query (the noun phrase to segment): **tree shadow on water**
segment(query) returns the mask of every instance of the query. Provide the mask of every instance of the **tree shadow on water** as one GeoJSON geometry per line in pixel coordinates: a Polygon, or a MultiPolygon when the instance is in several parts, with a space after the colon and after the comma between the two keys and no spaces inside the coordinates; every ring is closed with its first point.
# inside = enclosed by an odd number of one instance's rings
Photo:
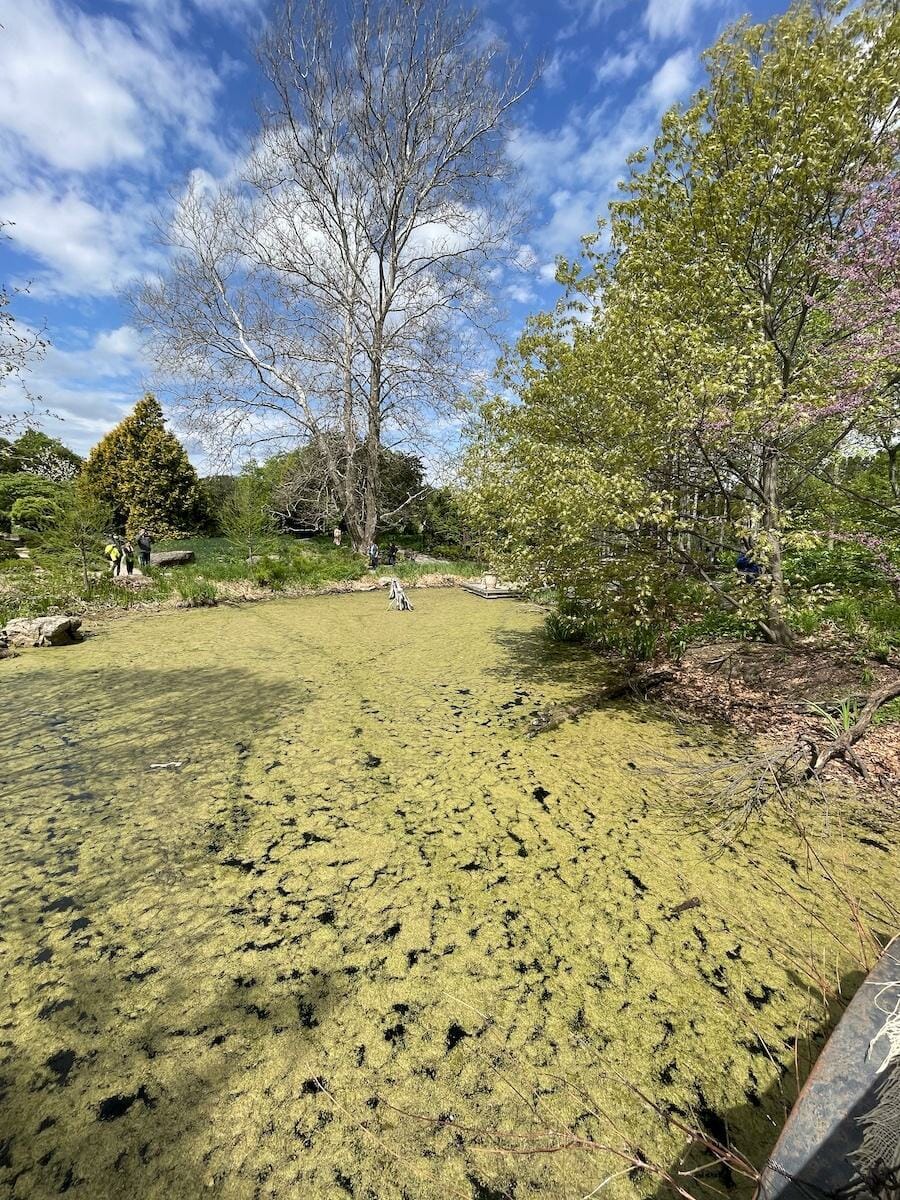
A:
{"type": "Polygon", "coordinates": [[[0,733],[0,791],[15,799],[46,799],[49,786],[84,792],[126,782],[133,773],[147,771],[153,762],[215,760],[230,752],[246,750],[262,730],[268,732],[280,711],[301,712],[309,698],[308,692],[233,666],[176,669],[168,666],[113,666],[82,674],[35,673],[22,680],[22,688],[9,690],[4,697],[5,718],[0,733]]]}
{"type": "Polygon", "coordinates": [[[507,629],[497,630],[493,635],[494,641],[503,650],[503,660],[488,671],[491,675],[524,684],[529,683],[595,691],[608,679],[609,670],[597,653],[580,646],[554,642],[547,637],[543,628],[525,630],[507,629]]]}
{"type": "Polygon", "coordinates": [[[4,1089],[0,1095],[0,1195],[47,1196],[65,1192],[100,1200],[131,1196],[195,1197],[206,1193],[218,1171],[227,1169],[231,1195],[251,1195],[261,1166],[276,1169],[279,1141],[270,1135],[274,1126],[310,1137],[320,1096],[318,1076],[299,1060],[298,1048],[312,1039],[307,1029],[326,1020],[335,1000],[333,981],[322,975],[267,988],[222,974],[214,1002],[184,1006],[191,964],[137,983],[108,964],[88,970],[70,962],[66,977],[67,1005],[40,1022],[40,1038],[12,1036],[2,1059],[4,1089]],[[259,1085],[261,1081],[290,1081],[280,1092],[259,1085]],[[152,1004],[140,993],[152,989],[152,1004]],[[148,1015],[134,1020],[138,1008],[148,1015]]]}

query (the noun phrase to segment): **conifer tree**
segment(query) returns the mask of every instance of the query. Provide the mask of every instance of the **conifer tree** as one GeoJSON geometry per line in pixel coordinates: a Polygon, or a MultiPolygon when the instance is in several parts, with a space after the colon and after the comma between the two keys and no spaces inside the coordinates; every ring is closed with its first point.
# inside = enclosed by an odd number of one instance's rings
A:
{"type": "Polygon", "coordinates": [[[142,525],[152,530],[157,537],[193,526],[199,518],[202,503],[197,475],[178,439],[166,429],[162,409],[155,397],[149,394],[138,402],[133,412],[105,436],[91,452],[84,469],[86,479],[95,495],[112,509],[116,523],[132,537],[142,525]]]}

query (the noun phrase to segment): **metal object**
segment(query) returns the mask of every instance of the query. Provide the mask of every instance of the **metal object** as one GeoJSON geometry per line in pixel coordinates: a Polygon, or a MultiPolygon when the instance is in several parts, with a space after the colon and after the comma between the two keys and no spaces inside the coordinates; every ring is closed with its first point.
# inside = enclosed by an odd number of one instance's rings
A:
{"type": "Polygon", "coordinates": [[[761,1177],[755,1200],[821,1200],[825,1197],[859,1200],[893,1200],[900,1195],[900,1116],[896,1103],[900,1093],[900,1059],[887,1043],[885,1031],[889,1022],[895,1020],[900,1002],[900,939],[893,939],[858,990],[827,1043],[794,1106],[761,1177]]]}

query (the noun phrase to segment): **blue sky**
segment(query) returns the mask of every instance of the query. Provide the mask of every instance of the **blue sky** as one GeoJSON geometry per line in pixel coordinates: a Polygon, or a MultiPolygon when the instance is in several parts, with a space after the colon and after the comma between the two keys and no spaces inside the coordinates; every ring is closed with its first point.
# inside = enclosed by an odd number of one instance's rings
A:
{"type": "MultiPolygon", "coordinates": [[[[260,88],[252,48],[265,19],[267,0],[0,0],[0,221],[10,222],[0,249],[0,278],[15,286],[30,281],[30,293],[14,302],[20,321],[46,328],[52,345],[31,383],[58,418],[43,421],[47,429],[83,453],[131,408],[152,375],[120,295],[122,288],[164,262],[154,236],[154,215],[194,169],[223,176],[243,153],[255,128],[253,101],[260,88]]],[[[500,282],[513,333],[528,313],[552,305],[558,292],[553,280],[555,255],[576,253],[580,236],[591,229],[620,178],[629,152],[651,141],[663,110],[692,93],[703,78],[698,56],[726,24],[746,12],[759,21],[786,7],[786,0],[487,0],[479,6],[486,32],[501,36],[513,49],[547,62],[543,79],[516,115],[509,146],[533,198],[534,217],[517,271],[500,282]]],[[[0,391],[0,410],[18,407],[19,397],[0,391]]]]}

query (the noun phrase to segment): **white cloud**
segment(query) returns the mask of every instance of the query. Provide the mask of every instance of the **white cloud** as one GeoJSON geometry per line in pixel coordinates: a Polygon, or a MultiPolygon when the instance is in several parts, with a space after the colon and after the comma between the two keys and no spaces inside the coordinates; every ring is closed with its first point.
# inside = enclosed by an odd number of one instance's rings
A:
{"type": "Polygon", "coordinates": [[[542,81],[546,87],[552,91],[558,91],[566,84],[571,69],[580,57],[580,51],[568,50],[557,48],[545,65],[542,76],[542,81]]]}
{"type": "Polygon", "coordinates": [[[632,77],[646,59],[645,47],[639,42],[620,52],[608,52],[595,67],[595,76],[599,84],[614,81],[623,81],[632,77]]]}
{"type": "Polygon", "coordinates": [[[548,212],[544,225],[533,234],[532,243],[544,260],[558,254],[575,255],[581,237],[596,230],[598,217],[605,216],[608,200],[616,194],[618,182],[627,174],[626,157],[641,147],[650,145],[657,131],[660,112],[691,91],[699,65],[694,49],[684,49],[668,57],[630,102],[619,108],[606,100],[591,108],[574,106],[563,124],[555,130],[520,127],[509,141],[509,154],[519,163],[532,190],[545,202],[548,212]]]}
{"type": "Polygon", "coordinates": [[[518,283],[514,283],[507,286],[505,290],[506,296],[515,303],[525,306],[534,304],[537,299],[537,294],[532,286],[528,284],[518,283]]]}
{"type": "Polygon", "coordinates": [[[644,16],[644,23],[652,38],[661,39],[682,36],[690,31],[697,10],[710,9],[722,4],[720,0],[648,0],[647,7],[644,16]]]}
{"type": "Polygon", "coordinates": [[[594,28],[611,15],[625,6],[626,0],[562,0],[562,8],[573,14],[571,21],[558,32],[556,40],[563,40],[573,36],[587,28],[594,28]]]}
{"type": "Polygon", "coordinates": [[[135,29],[114,18],[86,15],[62,0],[0,0],[0,126],[39,162],[64,171],[84,171],[120,164],[142,165],[150,170],[167,133],[216,154],[220,143],[213,130],[216,95],[221,85],[213,68],[180,48],[171,39],[171,26],[150,21],[135,29]]]}
{"type": "Polygon", "coordinates": [[[96,338],[94,348],[97,353],[108,356],[112,362],[127,360],[135,360],[141,351],[142,340],[137,330],[129,325],[123,325],[113,330],[101,332],[96,338]]]}
{"type": "Polygon", "coordinates": [[[647,95],[652,103],[660,110],[666,109],[676,100],[681,98],[689,91],[697,70],[697,56],[693,50],[685,49],[669,57],[655,73],[647,89],[647,95]]]}
{"type": "MultiPolygon", "coordinates": [[[[91,340],[66,348],[51,346],[43,359],[37,364],[28,381],[30,390],[39,397],[38,410],[41,415],[41,426],[50,434],[59,438],[83,455],[130,410],[143,391],[142,377],[145,365],[141,356],[139,334],[128,325],[101,332],[91,340]]],[[[20,397],[11,391],[0,388],[0,413],[21,408],[20,397]]]]}
{"type": "Polygon", "coordinates": [[[99,205],[89,200],[74,186],[57,188],[45,182],[35,182],[31,188],[20,187],[0,192],[0,211],[10,223],[4,231],[19,251],[30,255],[45,267],[34,278],[33,294],[109,295],[116,292],[156,259],[156,253],[146,248],[145,239],[151,210],[133,197],[125,195],[118,203],[99,205]]]}

